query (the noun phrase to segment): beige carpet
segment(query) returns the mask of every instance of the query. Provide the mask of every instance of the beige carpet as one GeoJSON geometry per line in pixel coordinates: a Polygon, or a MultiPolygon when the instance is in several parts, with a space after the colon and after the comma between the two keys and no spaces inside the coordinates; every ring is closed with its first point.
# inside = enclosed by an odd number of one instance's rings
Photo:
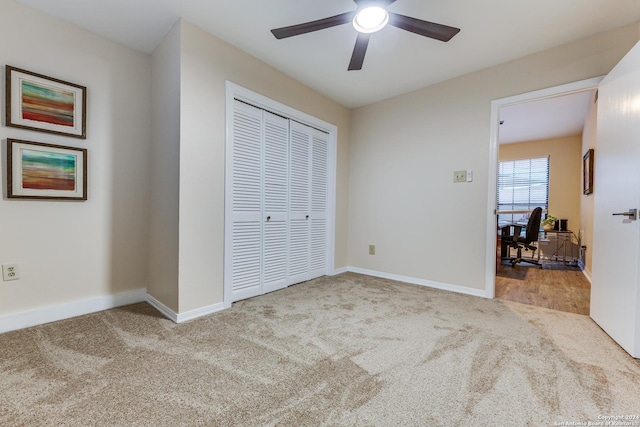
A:
{"type": "Polygon", "coordinates": [[[517,304],[483,299],[354,274],[345,274],[331,278],[322,278],[267,295],[234,304],[230,310],[176,326],[144,303],[0,335],[0,426],[252,426],[269,425],[314,426],[543,426],[561,422],[597,423],[599,416],[640,414],[640,362],[629,357],[587,317],[517,304]]]}

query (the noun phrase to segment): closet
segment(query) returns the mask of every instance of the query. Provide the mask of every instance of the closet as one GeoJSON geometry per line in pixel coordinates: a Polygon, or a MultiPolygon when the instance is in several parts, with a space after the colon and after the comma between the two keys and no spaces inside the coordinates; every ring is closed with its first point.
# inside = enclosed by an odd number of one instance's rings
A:
{"type": "Polygon", "coordinates": [[[226,211],[231,218],[227,219],[226,252],[225,273],[226,289],[231,291],[231,302],[273,291],[327,274],[328,145],[328,134],[317,129],[238,100],[234,99],[231,125],[229,131],[227,173],[226,201],[232,205],[226,211]]]}

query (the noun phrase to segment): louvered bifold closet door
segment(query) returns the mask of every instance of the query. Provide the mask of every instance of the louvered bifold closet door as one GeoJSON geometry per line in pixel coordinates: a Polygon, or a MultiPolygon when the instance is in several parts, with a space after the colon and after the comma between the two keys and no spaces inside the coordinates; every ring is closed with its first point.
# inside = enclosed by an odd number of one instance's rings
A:
{"type": "Polygon", "coordinates": [[[231,263],[232,287],[232,300],[235,301],[261,294],[262,272],[262,145],[263,136],[262,110],[248,105],[238,101],[234,101],[234,109],[233,126],[231,131],[232,149],[232,220],[231,241],[232,259],[231,263]]]}
{"type": "Polygon", "coordinates": [[[327,173],[328,167],[328,134],[312,128],[311,165],[311,190],[310,243],[310,279],[328,274],[327,273],[327,215],[328,181],[327,173]]]}
{"type": "Polygon", "coordinates": [[[289,222],[289,284],[298,283],[309,279],[310,255],[310,173],[311,159],[310,155],[311,143],[311,128],[291,120],[290,125],[290,155],[289,159],[290,187],[289,222]]]}
{"type": "Polygon", "coordinates": [[[264,123],[264,171],[263,180],[264,184],[263,203],[263,293],[274,291],[287,286],[287,251],[289,179],[288,175],[289,151],[289,120],[271,113],[263,111],[264,123]]]}

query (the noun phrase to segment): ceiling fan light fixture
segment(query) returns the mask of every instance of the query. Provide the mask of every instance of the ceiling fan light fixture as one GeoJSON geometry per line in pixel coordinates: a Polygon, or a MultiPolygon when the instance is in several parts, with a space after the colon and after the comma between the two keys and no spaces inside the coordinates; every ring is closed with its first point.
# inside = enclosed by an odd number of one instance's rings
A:
{"type": "Polygon", "coordinates": [[[271,29],[272,33],[277,40],[322,30],[342,25],[351,22],[353,26],[358,32],[356,42],[347,71],[361,70],[371,34],[384,28],[387,24],[402,30],[443,42],[447,42],[461,30],[461,29],[391,12],[387,12],[387,8],[397,0],[353,0],[357,9],[325,18],[279,28],[271,29]]]}
{"type": "Polygon", "coordinates": [[[353,20],[353,25],[356,30],[362,33],[373,33],[380,30],[385,27],[389,20],[389,16],[386,10],[380,7],[375,6],[373,7],[368,7],[363,9],[357,13],[353,20]]]}

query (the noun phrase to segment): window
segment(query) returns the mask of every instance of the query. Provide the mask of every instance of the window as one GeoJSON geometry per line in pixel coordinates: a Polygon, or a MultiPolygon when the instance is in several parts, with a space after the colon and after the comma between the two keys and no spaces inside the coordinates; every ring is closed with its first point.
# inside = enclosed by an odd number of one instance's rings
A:
{"type": "Polygon", "coordinates": [[[503,225],[511,223],[527,223],[529,215],[528,211],[541,206],[545,211],[548,207],[549,175],[549,156],[538,158],[524,159],[499,162],[497,183],[498,217],[498,224],[503,225]]]}

